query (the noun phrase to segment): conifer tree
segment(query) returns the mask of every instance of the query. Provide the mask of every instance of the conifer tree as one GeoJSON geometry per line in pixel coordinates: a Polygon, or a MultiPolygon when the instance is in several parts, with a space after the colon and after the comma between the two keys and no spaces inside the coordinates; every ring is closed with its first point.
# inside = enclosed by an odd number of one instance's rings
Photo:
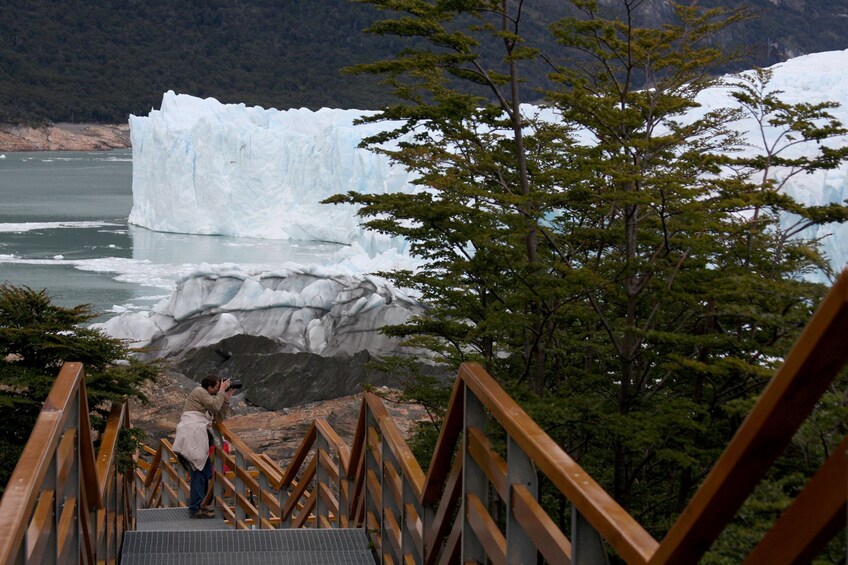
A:
{"type": "Polygon", "coordinates": [[[46,291],[3,284],[0,288],[0,409],[0,485],[5,486],[27,441],[43,404],[64,361],[76,361],[84,363],[88,400],[94,427],[103,426],[112,402],[122,402],[131,396],[144,400],[141,384],[156,377],[156,365],[132,359],[124,342],[82,325],[96,317],[88,304],[69,308],[54,305],[46,291]]]}
{"type": "Polygon", "coordinates": [[[431,309],[407,325],[388,330],[437,349],[453,362],[476,356],[521,399],[547,431],[651,531],[659,536],[670,526],[741,421],[738,405],[746,405],[761,389],[809,317],[826,288],[803,277],[827,268],[817,241],[803,237],[803,229],[848,218],[846,205],[808,207],[786,195],[773,173],[776,166],[792,174],[836,167],[848,153],[818,144],[846,130],[827,113],[831,105],[785,104],[768,88],[766,71],[735,80],[735,107],[694,114],[698,95],[719,84],[712,71],[729,57],[709,42],[716,34],[746,16],[743,12],[675,5],[678,24],[639,28],[645,3],[635,0],[599,4],[590,0],[572,0],[579,15],[554,22],[551,29],[569,55],[558,59],[531,49],[519,26],[525,2],[385,0],[368,2],[403,15],[375,26],[372,31],[419,38],[419,42],[392,60],[362,66],[359,70],[384,74],[405,101],[369,120],[403,120],[399,129],[368,141],[417,174],[422,191],[413,195],[343,195],[332,201],[358,203],[369,228],[408,238],[413,251],[430,261],[419,273],[391,274],[399,284],[419,290],[431,309]],[[540,56],[552,67],[547,109],[520,108],[520,64],[540,56]],[[734,121],[754,116],[768,144],[755,149],[730,128],[734,121]],[[503,40],[502,60],[485,62],[485,38],[503,40]],[[805,158],[791,158],[785,149],[804,142],[813,148],[805,158]],[[380,144],[392,139],[401,140],[394,150],[380,144]],[[462,80],[489,90],[468,89],[462,80]]]}

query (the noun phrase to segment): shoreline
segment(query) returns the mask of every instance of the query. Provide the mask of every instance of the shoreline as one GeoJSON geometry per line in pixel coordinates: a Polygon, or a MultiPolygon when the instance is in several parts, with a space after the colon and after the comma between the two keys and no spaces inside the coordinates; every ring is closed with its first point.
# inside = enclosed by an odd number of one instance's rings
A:
{"type": "Polygon", "coordinates": [[[116,149],[131,148],[129,124],[91,124],[61,123],[36,128],[27,126],[3,123],[0,127],[0,153],[10,152],[65,151],[106,151],[116,149]]]}

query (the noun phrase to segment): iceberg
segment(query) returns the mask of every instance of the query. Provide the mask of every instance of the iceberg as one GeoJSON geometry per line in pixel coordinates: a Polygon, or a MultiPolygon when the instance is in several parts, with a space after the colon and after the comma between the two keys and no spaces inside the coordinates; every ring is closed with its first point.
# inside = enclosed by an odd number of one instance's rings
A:
{"type": "MultiPolygon", "coordinates": [[[[252,272],[237,266],[208,266],[178,279],[175,292],[149,312],[126,313],[98,326],[111,334],[149,347],[163,355],[211,344],[234,335],[254,335],[272,338],[290,351],[326,355],[349,354],[363,349],[377,355],[402,349],[402,345],[379,334],[382,325],[398,323],[423,311],[423,306],[384,280],[365,273],[416,266],[405,243],[363,230],[351,206],[327,206],[319,203],[331,195],[351,191],[375,194],[418,190],[412,174],[391,163],[387,156],[357,148],[361,140],[397,124],[354,124],[365,112],[357,110],[280,110],[232,105],[166,92],[161,108],[144,117],[130,116],[133,153],[133,207],[128,221],[152,230],[194,234],[213,234],[254,238],[330,241],[348,245],[329,264],[252,272]]],[[[770,90],[782,91],[781,98],[789,103],[834,101],[842,105],[831,112],[848,126],[848,50],[802,56],[772,67],[770,90]]],[[[843,203],[848,197],[848,163],[843,162],[837,169],[793,176],[784,189],[804,204],[843,203]]],[[[805,233],[805,237],[823,238],[824,249],[837,271],[848,263],[848,225],[833,224],[805,233]]],[[[692,115],[733,104],[727,87],[717,86],[701,93],[692,115]]],[[[734,123],[754,148],[774,141],[779,132],[767,130],[763,138],[752,118],[734,123]]],[[[550,109],[527,107],[525,111],[555,120],[550,109]]],[[[817,149],[815,144],[792,146],[790,156],[817,149]]],[[[832,146],[848,146],[848,135],[827,141],[832,146]]],[[[776,179],[787,173],[776,168],[776,179]]]]}

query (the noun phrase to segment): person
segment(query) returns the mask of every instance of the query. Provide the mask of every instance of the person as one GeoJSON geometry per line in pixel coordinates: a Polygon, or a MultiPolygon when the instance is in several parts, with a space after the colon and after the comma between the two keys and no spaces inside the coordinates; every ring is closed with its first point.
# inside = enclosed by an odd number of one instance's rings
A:
{"type": "Polygon", "coordinates": [[[184,405],[180,421],[177,425],[173,451],[187,460],[191,470],[189,509],[191,518],[214,518],[214,510],[202,506],[212,475],[212,466],[209,456],[210,443],[208,430],[212,422],[222,421],[230,414],[229,404],[234,391],[230,386],[230,381],[210,375],[203,378],[199,386],[192,390],[184,405]]]}

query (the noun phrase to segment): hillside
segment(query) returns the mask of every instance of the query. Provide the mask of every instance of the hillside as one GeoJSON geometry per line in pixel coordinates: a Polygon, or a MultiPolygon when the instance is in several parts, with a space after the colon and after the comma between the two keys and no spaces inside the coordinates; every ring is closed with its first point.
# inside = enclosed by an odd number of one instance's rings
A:
{"type": "MultiPolygon", "coordinates": [[[[281,108],[310,107],[375,108],[388,101],[386,92],[373,79],[340,74],[342,67],[381,58],[401,48],[399,40],[369,36],[360,31],[380,15],[371,7],[342,0],[240,0],[232,3],[222,0],[5,0],[0,26],[0,122],[38,121],[97,122],[124,122],[130,113],[145,114],[160,103],[163,92],[170,90],[232,102],[281,108]]],[[[728,45],[746,48],[750,56],[740,66],[768,65],[794,55],[848,47],[848,0],[748,0],[759,17],[720,39],[728,45]]],[[[547,52],[557,52],[543,29],[566,8],[558,0],[530,0],[524,8],[525,33],[547,52]]],[[[666,1],[650,0],[652,18],[662,18],[668,11],[666,1]]],[[[545,71],[539,68],[528,87],[538,83],[545,71]]]]}

